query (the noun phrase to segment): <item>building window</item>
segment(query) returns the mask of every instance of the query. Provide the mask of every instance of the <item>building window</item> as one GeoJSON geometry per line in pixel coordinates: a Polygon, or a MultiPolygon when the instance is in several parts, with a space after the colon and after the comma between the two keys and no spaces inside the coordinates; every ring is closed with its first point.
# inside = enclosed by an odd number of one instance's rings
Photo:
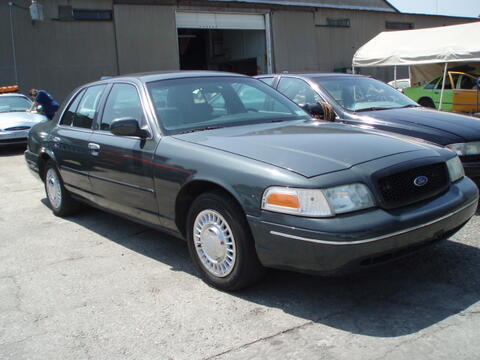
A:
{"type": "Polygon", "coordinates": [[[350,19],[346,18],[339,19],[327,18],[326,20],[326,24],[322,26],[333,27],[349,27],[351,26],[350,21],[350,19]]]}
{"type": "Polygon", "coordinates": [[[84,9],[74,9],[69,5],[58,5],[58,20],[62,20],[66,21],[73,20],[101,21],[111,21],[113,17],[112,10],[108,10],[84,9]]]}
{"type": "Polygon", "coordinates": [[[393,30],[403,30],[414,29],[414,25],[413,23],[401,22],[393,22],[387,21],[386,24],[386,29],[393,30]]]}

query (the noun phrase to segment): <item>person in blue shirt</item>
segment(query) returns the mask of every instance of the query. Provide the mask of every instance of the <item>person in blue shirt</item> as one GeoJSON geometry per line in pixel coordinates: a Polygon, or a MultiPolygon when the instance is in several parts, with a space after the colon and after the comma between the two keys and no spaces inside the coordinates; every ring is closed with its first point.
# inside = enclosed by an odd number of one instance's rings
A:
{"type": "Polygon", "coordinates": [[[30,110],[35,110],[38,105],[41,105],[43,113],[47,116],[47,118],[51,120],[55,114],[55,113],[59,108],[59,104],[54,99],[47,91],[43,90],[31,89],[28,94],[34,102],[30,110]]]}

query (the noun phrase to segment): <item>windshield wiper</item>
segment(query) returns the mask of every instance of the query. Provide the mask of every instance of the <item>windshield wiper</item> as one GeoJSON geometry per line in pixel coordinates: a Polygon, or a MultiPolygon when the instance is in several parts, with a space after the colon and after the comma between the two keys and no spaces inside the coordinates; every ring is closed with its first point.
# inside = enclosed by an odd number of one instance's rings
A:
{"type": "Polygon", "coordinates": [[[197,128],[191,129],[179,132],[179,134],[183,134],[196,132],[200,131],[213,130],[222,128],[225,126],[207,126],[209,127],[197,128]]]}
{"type": "Polygon", "coordinates": [[[403,108],[416,107],[420,107],[420,105],[413,104],[410,104],[402,106],[398,107],[395,108],[403,108]]]}
{"type": "Polygon", "coordinates": [[[378,107],[367,107],[369,108],[364,108],[355,110],[354,112],[363,112],[367,111],[384,110],[390,109],[392,108],[378,107]]]}

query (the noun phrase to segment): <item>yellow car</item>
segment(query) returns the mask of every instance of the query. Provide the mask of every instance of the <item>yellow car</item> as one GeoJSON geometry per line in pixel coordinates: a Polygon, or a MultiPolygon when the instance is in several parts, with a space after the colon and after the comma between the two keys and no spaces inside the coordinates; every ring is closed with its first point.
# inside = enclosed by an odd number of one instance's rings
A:
{"type": "MultiPolygon", "coordinates": [[[[464,112],[480,112],[480,94],[477,82],[478,75],[455,71],[449,71],[445,84],[443,99],[441,110],[464,112]]],[[[403,93],[424,107],[439,108],[440,98],[443,79],[443,75],[424,85],[417,87],[412,87],[404,89],[403,93]]]]}

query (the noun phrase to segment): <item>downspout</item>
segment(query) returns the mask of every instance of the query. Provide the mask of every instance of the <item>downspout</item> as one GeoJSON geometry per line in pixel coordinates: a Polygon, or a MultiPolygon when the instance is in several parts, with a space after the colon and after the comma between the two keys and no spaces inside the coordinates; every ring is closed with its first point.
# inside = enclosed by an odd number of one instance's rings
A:
{"type": "Polygon", "coordinates": [[[448,63],[445,63],[444,70],[442,85],[442,87],[441,92],[439,105],[438,110],[441,110],[442,108],[443,103],[443,99],[445,84],[447,73],[447,67],[448,63]]]}
{"type": "Polygon", "coordinates": [[[13,2],[10,1],[9,3],[8,1],[10,20],[10,28],[11,36],[12,52],[14,71],[14,75],[15,85],[18,85],[18,74],[16,56],[15,40],[14,31],[13,15],[12,12],[13,2]]]}

